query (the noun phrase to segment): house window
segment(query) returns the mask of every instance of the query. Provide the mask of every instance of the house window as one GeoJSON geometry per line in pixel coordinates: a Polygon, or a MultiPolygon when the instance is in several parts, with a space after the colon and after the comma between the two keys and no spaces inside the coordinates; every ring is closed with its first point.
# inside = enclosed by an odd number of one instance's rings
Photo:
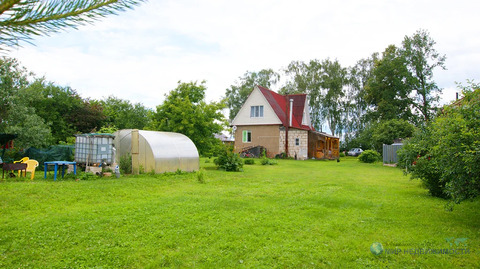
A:
{"type": "Polygon", "coordinates": [[[264,107],[262,106],[251,106],[251,112],[250,116],[251,118],[258,117],[263,117],[263,111],[264,107]]]}
{"type": "Polygon", "coordinates": [[[300,144],[299,138],[296,138],[295,141],[295,145],[297,146],[301,145],[300,144]]]}
{"type": "Polygon", "coordinates": [[[244,130],[243,133],[243,140],[242,138],[243,143],[246,143],[251,142],[251,131],[244,130]]]}

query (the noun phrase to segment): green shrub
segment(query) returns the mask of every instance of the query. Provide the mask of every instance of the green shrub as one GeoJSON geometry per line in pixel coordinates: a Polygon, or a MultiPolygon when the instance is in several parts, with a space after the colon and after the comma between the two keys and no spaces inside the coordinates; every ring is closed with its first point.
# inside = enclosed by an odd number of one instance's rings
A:
{"type": "Polygon", "coordinates": [[[340,152],[339,157],[345,157],[345,156],[344,152],[340,152]]]}
{"type": "Polygon", "coordinates": [[[442,113],[414,136],[399,152],[399,164],[405,167],[407,173],[411,173],[412,177],[421,179],[432,195],[445,198],[451,198],[454,202],[458,203],[466,199],[471,199],[480,196],[480,101],[480,84],[470,82],[466,87],[459,85],[463,90],[464,97],[456,103],[444,107],[442,113]]]}
{"type": "Polygon", "coordinates": [[[92,173],[85,172],[81,173],[78,173],[80,174],[76,176],[81,180],[91,180],[98,179],[99,177],[99,176],[92,173]]]}
{"type": "Polygon", "coordinates": [[[265,157],[261,159],[261,164],[264,165],[276,165],[279,163],[276,160],[272,159],[270,159],[265,157]]]}
{"type": "Polygon", "coordinates": [[[224,149],[214,161],[215,164],[217,165],[218,169],[223,169],[226,171],[236,171],[234,172],[242,171],[243,165],[243,161],[238,154],[231,151],[231,149],[224,149]]]}
{"type": "Polygon", "coordinates": [[[132,162],[131,155],[130,153],[126,153],[120,157],[120,162],[119,167],[122,174],[131,174],[132,172],[132,162]]]}
{"type": "Polygon", "coordinates": [[[441,174],[439,169],[437,169],[437,161],[432,154],[432,145],[434,145],[430,128],[424,128],[417,131],[413,138],[403,141],[403,147],[397,151],[398,161],[398,166],[406,171],[406,173],[411,173],[412,177],[420,179],[431,195],[436,197],[445,198],[449,198],[445,191],[445,183],[441,181],[441,174]]]}
{"type": "Polygon", "coordinates": [[[262,165],[275,165],[279,163],[276,160],[270,159],[266,157],[266,152],[264,149],[262,153],[261,161],[260,161],[262,165]]]}
{"type": "Polygon", "coordinates": [[[379,161],[381,156],[380,155],[377,151],[371,150],[366,150],[361,153],[358,158],[359,158],[359,161],[366,163],[373,163],[379,161]]]}
{"type": "Polygon", "coordinates": [[[205,171],[202,167],[200,170],[196,172],[197,181],[202,184],[206,183],[205,180],[205,171]]]}
{"type": "Polygon", "coordinates": [[[244,164],[248,165],[252,165],[255,164],[255,160],[250,158],[246,158],[245,160],[244,158],[244,164]]]}

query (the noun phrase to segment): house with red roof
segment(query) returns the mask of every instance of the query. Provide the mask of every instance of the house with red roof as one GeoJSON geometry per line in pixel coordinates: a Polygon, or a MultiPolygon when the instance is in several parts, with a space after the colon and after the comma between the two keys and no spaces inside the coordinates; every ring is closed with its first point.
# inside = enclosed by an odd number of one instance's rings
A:
{"type": "Polygon", "coordinates": [[[339,157],[339,138],[321,132],[317,132],[311,124],[309,104],[307,94],[282,95],[261,86],[256,85],[232,122],[233,129],[235,130],[235,151],[240,153],[254,147],[261,147],[265,148],[268,157],[275,157],[276,155],[284,153],[289,157],[293,157],[297,159],[324,158],[335,159],[339,157]]]}

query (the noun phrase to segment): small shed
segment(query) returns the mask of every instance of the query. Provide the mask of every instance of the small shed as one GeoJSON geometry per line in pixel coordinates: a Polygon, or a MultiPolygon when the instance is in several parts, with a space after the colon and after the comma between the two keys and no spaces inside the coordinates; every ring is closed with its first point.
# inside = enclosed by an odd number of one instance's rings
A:
{"type": "Polygon", "coordinates": [[[199,156],[197,148],[194,144],[187,136],[178,133],[128,129],[124,129],[116,132],[114,142],[116,150],[116,162],[120,164],[120,158],[126,154],[131,154],[132,158],[132,167],[133,173],[141,172],[149,172],[154,171],[155,173],[174,172],[178,170],[190,172],[199,170],[199,156]]]}
{"type": "Polygon", "coordinates": [[[383,163],[386,164],[393,164],[398,162],[397,151],[401,148],[403,147],[403,143],[394,143],[390,145],[383,144],[383,150],[382,154],[383,158],[383,163]]]}

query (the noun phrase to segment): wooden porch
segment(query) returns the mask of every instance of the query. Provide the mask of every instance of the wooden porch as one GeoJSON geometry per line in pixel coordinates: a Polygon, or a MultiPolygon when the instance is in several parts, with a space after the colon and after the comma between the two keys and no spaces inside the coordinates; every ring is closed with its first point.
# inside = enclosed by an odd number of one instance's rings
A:
{"type": "Polygon", "coordinates": [[[339,159],[339,138],[328,134],[314,131],[310,131],[308,138],[308,158],[323,159],[339,159]]]}

